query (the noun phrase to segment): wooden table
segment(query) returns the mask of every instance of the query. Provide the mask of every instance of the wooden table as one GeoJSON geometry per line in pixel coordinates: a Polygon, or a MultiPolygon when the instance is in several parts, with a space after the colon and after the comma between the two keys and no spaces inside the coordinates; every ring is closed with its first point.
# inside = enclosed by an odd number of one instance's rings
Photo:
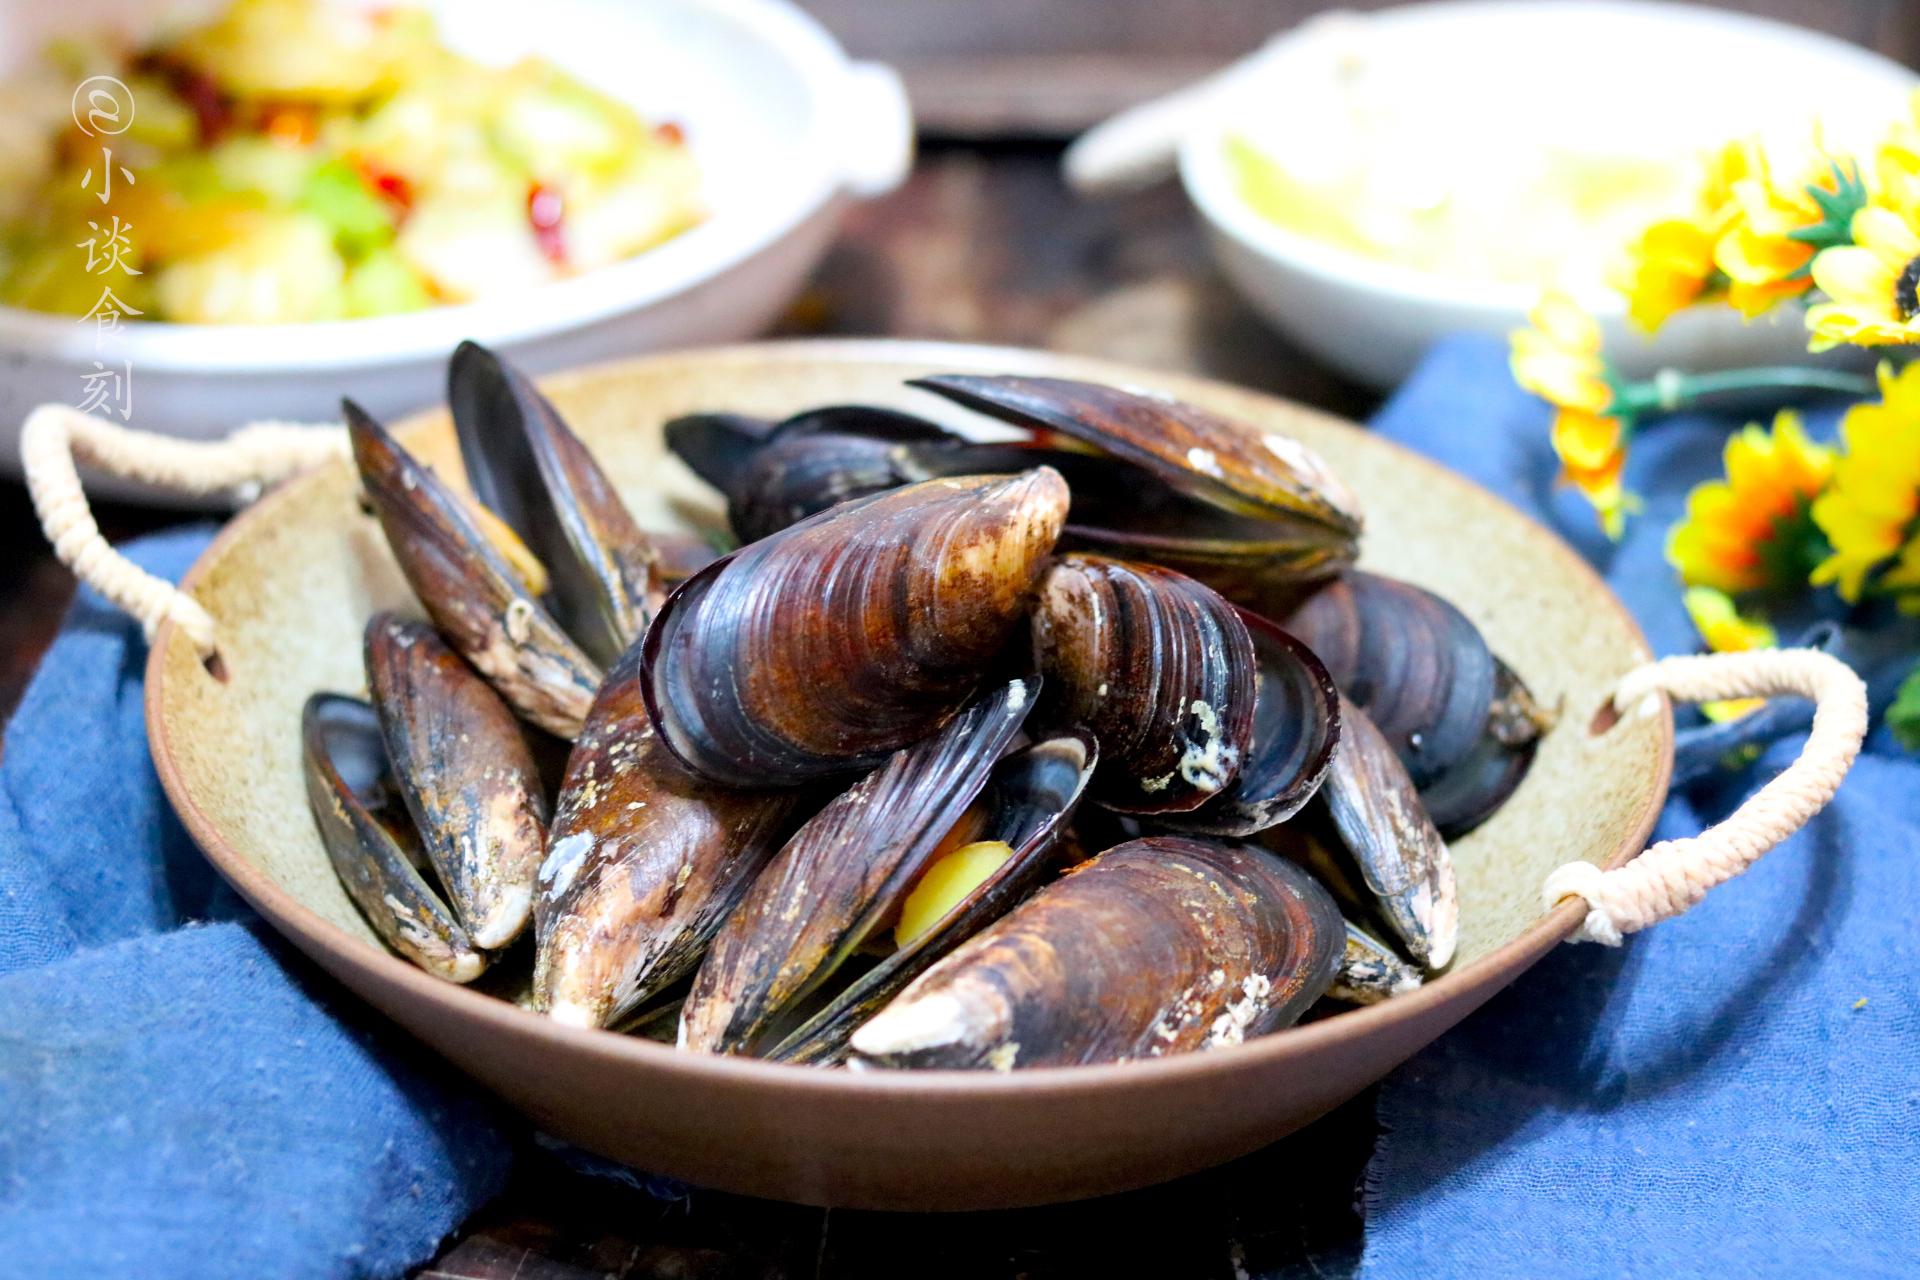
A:
{"type": "MultiPolygon", "coordinates": [[[[421,1275],[466,1280],[563,1280],[606,1275],[657,1278],[967,1277],[971,1280],[1088,1276],[1285,1277],[1349,1274],[1357,1257],[1356,1183],[1374,1136],[1368,1095],[1285,1143],[1233,1166],[1154,1190],[1085,1205],[961,1218],[824,1212],[704,1192],[670,1203],[618,1185],[564,1176],[541,1154],[526,1160],[508,1194],[484,1211],[421,1275]]],[[[1260,327],[1215,278],[1179,193],[1166,188],[1106,204],[1077,203],[1058,183],[1052,146],[1011,144],[932,150],[903,191],[853,213],[841,242],[781,327],[782,333],[888,335],[1000,342],[1104,355],[1158,367],[1202,371],[1356,417],[1372,409],[1373,396],[1327,373],[1260,327]]],[[[39,655],[55,633],[74,585],[42,541],[22,489],[8,484],[0,498],[0,720],[10,714],[39,655]]],[[[117,507],[100,511],[103,527],[116,539],[165,526],[180,516],[117,507]]]]}

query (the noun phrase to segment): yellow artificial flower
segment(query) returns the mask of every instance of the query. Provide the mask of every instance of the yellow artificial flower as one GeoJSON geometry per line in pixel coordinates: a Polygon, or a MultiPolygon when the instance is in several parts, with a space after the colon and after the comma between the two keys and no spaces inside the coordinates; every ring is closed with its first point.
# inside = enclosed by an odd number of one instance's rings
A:
{"type": "Polygon", "coordinates": [[[1546,295],[1528,316],[1533,327],[1512,331],[1510,363],[1516,383],[1561,408],[1599,414],[1610,406],[1613,396],[1602,351],[1602,335],[1597,322],[1567,295],[1555,291],[1546,295]]]}
{"type": "Polygon", "coordinates": [[[1553,404],[1557,411],[1551,433],[1552,446],[1562,463],[1562,479],[1577,488],[1592,503],[1609,538],[1619,538],[1631,500],[1620,485],[1629,433],[1623,420],[1608,413],[1614,398],[1613,383],[1602,353],[1602,335],[1595,320],[1564,294],[1548,293],[1530,314],[1531,327],[1511,333],[1510,363],[1516,383],[1553,404]]]}
{"type": "Polygon", "coordinates": [[[1764,172],[1764,160],[1757,139],[1734,139],[1704,159],[1701,185],[1692,212],[1654,223],[1629,249],[1623,269],[1614,282],[1627,299],[1630,318],[1642,329],[1652,333],[1675,313],[1724,289],[1726,281],[1716,262],[1716,245],[1738,215],[1734,185],[1764,172]]]}
{"type": "Polygon", "coordinates": [[[1579,490],[1595,511],[1604,532],[1612,540],[1618,541],[1624,533],[1626,514],[1637,507],[1636,499],[1625,491],[1622,480],[1628,436],[1624,423],[1618,418],[1563,408],[1557,413],[1551,429],[1550,441],[1562,465],[1561,481],[1579,490]]]}
{"type": "MultiPolygon", "coordinates": [[[[1881,401],[1855,405],[1841,422],[1842,449],[1829,490],[1812,504],[1812,517],[1831,544],[1833,553],[1810,574],[1813,584],[1833,583],[1843,598],[1854,603],[1864,594],[1870,576],[1878,573],[1875,586],[1894,592],[1920,593],[1920,366],[1918,362],[1895,375],[1887,364],[1879,369],[1881,401]]],[[[1920,594],[1912,594],[1902,604],[1910,612],[1920,606],[1920,594]]]]}
{"type": "Polygon", "coordinates": [[[1876,152],[1875,173],[1877,191],[1875,202],[1902,214],[1911,222],[1916,209],[1920,209],[1920,90],[1911,99],[1911,118],[1893,125],[1876,152]]]}
{"type": "Polygon", "coordinates": [[[1724,449],[1725,479],[1697,485],[1689,495],[1685,518],[1671,530],[1666,554],[1686,584],[1731,593],[1803,583],[1820,551],[1809,549],[1817,535],[1811,521],[1811,505],[1829,483],[1834,467],[1833,451],[1807,439],[1798,414],[1784,409],[1777,414],[1771,433],[1753,423],[1729,438],[1724,449]]]}
{"type": "MultiPolygon", "coordinates": [[[[1695,586],[1686,591],[1683,600],[1690,617],[1709,650],[1716,653],[1743,652],[1774,647],[1778,641],[1774,630],[1762,620],[1742,616],[1728,595],[1711,587],[1695,586]]],[[[1765,705],[1764,697],[1709,702],[1702,705],[1702,713],[1715,722],[1737,719],[1765,705]]]]}
{"type": "Polygon", "coordinates": [[[1627,299],[1629,316],[1638,327],[1650,333],[1658,329],[1669,317],[1707,297],[1718,273],[1715,258],[1716,236],[1710,226],[1692,218],[1670,218],[1651,225],[1628,251],[1626,267],[1616,284],[1627,299]]]}
{"type": "Polygon", "coordinates": [[[1770,164],[1756,153],[1755,172],[1730,184],[1736,213],[1715,246],[1715,263],[1728,279],[1728,302],[1750,319],[1782,301],[1805,293],[1813,283],[1808,267],[1821,245],[1846,241],[1846,221],[1865,199],[1856,174],[1847,173],[1826,156],[1801,176],[1783,183],[1774,178],[1770,164]]]}
{"type": "Polygon", "coordinates": [[[1916,285],[1920,283],[1920,235],[1906,217],[1876,203],[1859,211],[1851,221],[1853,244],[1824,249],[1813,262],[1812,277],[1831,301],[1810,307],[1807,316],[1811,351],[1823,351],[1842,344],[1866,346],[1920,342],[1920,299],[1916,299],[1916,285]]]}

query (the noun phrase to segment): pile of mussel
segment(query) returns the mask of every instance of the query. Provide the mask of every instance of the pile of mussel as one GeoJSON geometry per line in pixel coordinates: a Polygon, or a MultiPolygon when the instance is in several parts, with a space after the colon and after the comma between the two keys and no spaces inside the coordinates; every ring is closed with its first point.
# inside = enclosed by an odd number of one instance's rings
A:
{"type": "Polygon", "coordinates": [[[1037,377],[930,376],[913,384],[1019,432],[986,440],[888,409],[833,405],[778,422],[714,413],[669,423],[670,448],[724,496],[737,551],[639,529],[589,452],[525,376],[471,343],[452,358],[449,397],[468,484],[437,476],[352,403],[345,412],[365,497],[427,620],[380,613],[365,628],[366,699],[322,693],[307,702],[302,737],[312,811],[342,884],[392,949],[442,979],[482,982],[568,1024],[672,1034],[688,1050],[857,1067],[1010,1067],[1133,1059],[1229,1044],[1288,1025],[1322,1002],[1370,1003],[1410,990],[1453,957],[1459,914],[1447,841],[1487,818],[1520,784],[1548,718],[1461,612],[1424,589],[1354,568],[1362,520],[1351,492],[1300,443],[1149,392],[1037,377]]]}

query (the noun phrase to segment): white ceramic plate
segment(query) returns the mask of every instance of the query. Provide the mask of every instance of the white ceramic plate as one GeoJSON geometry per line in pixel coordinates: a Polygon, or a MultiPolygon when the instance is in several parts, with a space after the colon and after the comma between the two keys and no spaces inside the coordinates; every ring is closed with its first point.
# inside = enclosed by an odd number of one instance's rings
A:
{"type": "MultiPolygon", "coordinates": [[[[731,340],[756,333],[778,315],[828,247],[847,199],[882,194],[902,181],[912,158],[912,128],[905,97],[895,73],[877,64],[852,63],[820,27],[786,0],[544,0],[424,0],[438,14],[443,39],[462,52],[497,63],[536,52],[653,116],[682,122],[701,168],[710,217],[702,225],[634,259],[522,293],[394,317],[296,326],[203,326],[134,322],[96,353],[93,325],[0,306],[0,465],[18,473],[18,428],[27,411],[44,400],[76,402],[95,360],[132,370],[133,425],[188,437],[212,437],[256,419],[334,420],[343,394],[385,417],[442,399],[445,361],[460,339],[477,338],[536,372],[660,348],[731,340]]],[[[220,8],[219,0],[64,0],[60,5],[9,5],[0,11],[0,75],[37,57],[50,35],[104,24],[138,33],[164,15],[220,8]]]]}
{"type": "MultiPolygon", "coordinates": [[[[1672,154],[1678,145],[1702,151],[1744,134],[1801,135],[1817,117],[1835,145],[1876,137],[1886,124],[1906,116],[1915,73],[1867,50],[1790,25],[1694,6],[1603,0],[1459,0],[1390,9],[1368,15],[1336,14],[1276,39],[1209,97],[1180,142],[1180,175],[1229,280],[1271,324],[1329,364],[1367,383],[1386,387],[1403,379],[1432,341],[1453,332],[1507,333],[1539,297],[1539,287],[1450,278],[1384,262],[1286,230],[1259,216],[1240,199],[1223,147],[1224,136],[1251,127],[1268,137],[1315,128],[1312,85],[1329,83],[1339,59],[1361,57],[1385,74],[1440,75],[1449,92],[1483,97],[1485,130],[1571,139],[1601,138],[1611,150],[1672,154]]],[[[1608,327],[1610,345],[1635,372],[1670,363],[1699,368],[1807,358],[1800,312],[1790,306],[1748,326],[1724,307],[1676,316],[1651,342],[1627,326],[1620,296],[1604,289],[1581,296],[1608,327]]]]}

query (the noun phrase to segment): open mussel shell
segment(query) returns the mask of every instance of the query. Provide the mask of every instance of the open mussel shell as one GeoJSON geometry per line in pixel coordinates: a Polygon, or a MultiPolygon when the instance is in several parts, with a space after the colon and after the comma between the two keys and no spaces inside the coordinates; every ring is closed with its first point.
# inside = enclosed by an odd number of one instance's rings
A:
{"type": "Polygon", "coordinates": [[[1024,898],[1061,859],[1056,849],[1097,766],[1097,750],[1092,738],[1075,732],[1045,737],[998,762],[961,824],[943,839],[942,848],[955,847],[961,839],[1004,843],[1010,852],[1000,867],[916,938],[898,946],[776,1046],[767,1056],[802,1063],[830,1062],[841,1055],[852,1032],[927,967],[1024,898]]]}
{"type": "Polygon", "coordinates": [[[1428,815],[1396,753],[1367,715],[1350,703],[1342,707],[1343,733],[1321,791],[1330,824],[1353,859],[1379,913],[1413,958],[1429,969],[1441,969],[1450,962],[1459,937],[1457,889],[1449,849],[1428,815]]]}
{"type": "Polygon", "coordinates": [[[1172,837],[1151,837],[1114,847],[1041,890],[928,970],[852,1036],[854,1063],[867,1066],[993,1068],[1121,1061],[1233,1044],[1289,1024],[1328,989],[1344,946],[1344,923],[1329,896],[1301,869],[1255,848],[1172,837]]]}
{"type": "MultiPolygon", "coordinates": [[[[1214,573],[1235,582],[1324,576],[1353,561],[1362,523],[1357,500],[1326,464],[1299,442],[1154,393],[1063,379],[1009,376],[942,375],[913,380],[915,385],[1011,424],[1078,442],[1127,465],[1134,477],[1115,469],[1068,476],[1076,498],[1069,532],[1077,545],[1172,565],[1214,584],[1214,573]],[[1142,470],[1157,483],[1142,485],[1136,479],[1142,470]]],[[[1241,602],[1257,606],[1265,601],[1265,591],[1241,602]]]]}
{"type": "Polygon", "coordinates": [[[660,743],[648,720],[640,689],[642,660],[637,646],[609,671],[568,761],[535,894],[535,1005],[557,1019],[579,1025],[606,1026],[637,1010],[697,965],[708,943],[791,830],[801,792],[742,792],[717,787],[694,776],[660,743]]]}
{"type": "Polygon", "coordinates": [[[372,706],[355,698],[317,693],[307,700],[302,715],[303,764],[310,806],[337,877],[374,932],[396,952],[431,974],[458,983],[471,982],[486,970],[487,960],[419,871],[427,860],[404,810],[390,794],[388,762],[380,724],[372,706]]]}
{"type": "Polygon", "coordinates": [[[966,703],[1027,612],[1032,592],[1064,520],[1068,498],[1062,478],[1044,468],[1016,475],[933,480],[841,505],[732,554],[689,580],[666,602],[645,638],[647,706],[664,743],[694,771],[718,783],[742,786],[781,786],[872,767],[890,752],[932,734],[966,703]]]}
{"type": "Polygon", "coordinates": [[[554,734],[570,739],[576,736],[601,678],[601,668],[572,640],[540,602],[535,591],[480,528],[470,503],[400,446],[381,425],[350,400],[342,406],[363,488],[403,573],[441,633],[523,717],[554,734]]]}
{"type": "Polygon", "coordinates": [[[1430,782],[1467,755],[1487,730],[1494,694],[1496,662],[1477,627],[1449,602],[1414,584],[1355,570],[1321,588],[1290,614],[1276,620],[1318,655],[1343,693],[1369,716],[1391,744],[1417,786],[1430,782]]]}
{"type": "Polygon", "coordinates": [[[912,384],[1017,426],[1059,433],[1158,474],[1169,483],[1221,509],[1256,515],[1302,514],[1356,537],[1362,524],[1357,499],[1317,456],[1293,439],[1266,432],[1161,394],[1069,379],[1021,376],[937,375],[912,380],[912,384]]]}
{"type": "Polygon", "coordinates": [[[1375,1004],[1418,989],[1425,982],[1421,971],[1404,960],[1387,944],[1351,921],[1347,921],[1345,947],[1333,981],[1325,995],[1328,999],[1356,1005],[1375,1004]]]}
{"type": "Polygon", "coordinates": [[[681,1043],[698,1051],[729,1053],[754,1052],[775,1042],[781,1018],[824,983],[848,958],[888,923],[987,783],[993,765],[1018,735],[1034,703],[1035,681],[1020,678],[994,689],[966,708],[933,737],[895,754],[812,817],[775,856],[715,937],[682,1012],[681,1043]]]}
{"type": "Polygon", "coordinates": [[[449,369],[449,401],[469,484],[479,501],[511,527],[549,572],[546,604],[560,626],[601,666],[610,665],[641,634],[663,593],[656,569],[656,552],[589,451],[529,379],[483,346],[466,341],[454,352],[449,369]]]}
{"type": "Polygon", "coordinates": [[[475,946],[490,950],[505,946],[522,932],[530,915],[534,878],[542,858],[547,805],[537,766],[518,721],[498,695],[427,625],[380,612],[367,624],[364,647],[369,688],[384,737],[395,788],[404,802],[448,900],[475,946]]]}
{"type": "Polygon", "coordinates": [[[1288,820],[1314,797],[1329,770],[1342,734],[1342,703],[1332,678],[1311,649],[1258,614],[1240,611],[1254,649],[1255,707],[1249,742],[1238,777],[1217,796],[1193,812],[1166,819],[1164,824],[1192,832],[1225,836],[1248,836],[1288,820]]]}
{"type": "Polygon", "coordinates": [[[1209,588],[1172,570],[1078,553],[1059,558],[1042,577],[1032,617],[1035,664],[1047,680],[1041,722],[1086,728],[1101,744],[1101,766],[1094,782],[1093,799],[1110,808],[1131,813],[1172,813],[1194,809],[1224,791],[1239,775],[1253,726],[1256,686],[1253,644],[1238,610],[1209,588]]]}

